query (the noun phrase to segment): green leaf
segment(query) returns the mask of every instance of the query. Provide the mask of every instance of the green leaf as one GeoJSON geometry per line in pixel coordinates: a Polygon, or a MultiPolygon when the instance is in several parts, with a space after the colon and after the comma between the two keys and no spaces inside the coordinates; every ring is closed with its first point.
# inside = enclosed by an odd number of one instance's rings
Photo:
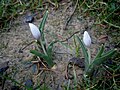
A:
{"type": "Polygon", "coordinates": [[[104,50],[104,46],[102,45],[99,51],[93,61],[98,58],[102,55],[104,50]]]}
{"type": "Polygon", "coordinates": [[[93,62],[96,66],[96,63],[98,65],[102,63],[107,59],[113,56],[116,52],[116,50],[111,50],[105,53],[100,57],[95,59],[93,62]]]}
{"type": "Polygon", "coordinates": [[[77,90],[77,83],[78,85],[77,79],[76,72],[73,64],[73,69],[74,81],[74,90],[77,90]]]}
{"type": "Polygon", "coordinates": [[[48,54],[51,59],[52,57],[52,53],[53,45],[57,42],[55,41],[54,41],[50,43],[47,49],[47,54],[48,54]]]}
{"type": "Polygon", "coordinates": [[[111,50],[105,53],[100,57],[95,59],[91,64],[88,69],[86,73],[88,74],[86,75],[91,75],[93,72],[96,66],[98,66],[105,62],[105,61],[113,56],[116,52],[116,50],[111,50]]]}
{"type": "Polygon", "coordinates": [[[48,11],[46,11],[40,24],[39,28],[40,32],[44,32],[43,31],[45,24],[46,21],[48,16],[48,11]]]}
{"type": "MultiPolygon", "coordinates": [[[[48,11],[46,11],[40,24],[39,29],[41,33],[41,38],[42,42],[45,42],[44,34],[43,30],[44,30],[45,23],[47,19],[48,15],[48,11]]],[[[45,47],[45,44],[44,45],[45,47]]]]}
{"type": "Polygon", "coordinates": [[[83,53],[85,57],[85,69],[87,69],[89,65],[88,54],[86,49],[83,43],[79,37],[77,36],[76,36],[81,46],[83,53]]]}
{"type": "Polygon", "coordinates": [[[31,53],[44,59],[48,65],[48,67],[52,67],[54,64],[52,60],[46,55],[39,52],[35,50],[30,50],[31,53]]]}

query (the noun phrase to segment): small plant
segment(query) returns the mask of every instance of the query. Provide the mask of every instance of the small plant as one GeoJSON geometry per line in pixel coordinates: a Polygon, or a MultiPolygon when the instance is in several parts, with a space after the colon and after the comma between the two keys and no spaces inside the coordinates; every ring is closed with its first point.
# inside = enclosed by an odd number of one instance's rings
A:
{"type": "Polygon", "coordinates": [[[30,52],[36,56],[40,57],[41,59],[45,60],[49,68],[50,68],[54,65],[53,61],[52,52],[53,44],[56,42],[52,42],[47,46],[44,35],[44,28],[46,20],[48,15],[48,11],[47,10],[43,18],[41,24],[40,22],[40,27],[39,28],[33,24],[31,23],[29,23],[29,25],[31,32],[32,33],[34,38],[36,39],[36,43],[38,46],[38,50],[30,50],[30,52]]]}
{"type": "Polygon", "coordinates": [[[115,49],[105,52],[104,53],[104,49],[105,49],[103,45],[101,47],[97,54],[93,60],[91,58],[90,47],[91,43],[91,39],[87,31],[85,31],[84,34],[83,39],[83,43],[82,41],[77,35],[77,38],[81,46],[83,53],[85,57],[85,70],[84,77],[86,78],[90,77],[89,78],[93,75],[94,71],[96,68],[97,67],[104,63],[107,59],[113,56],[116,52],[116,50],[115,49]]]}

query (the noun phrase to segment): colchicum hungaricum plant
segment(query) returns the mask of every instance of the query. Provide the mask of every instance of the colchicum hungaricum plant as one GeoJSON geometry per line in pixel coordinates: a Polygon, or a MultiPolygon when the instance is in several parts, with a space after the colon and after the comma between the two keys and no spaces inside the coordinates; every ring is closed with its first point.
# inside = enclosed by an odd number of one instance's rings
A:
{"type": "Polygon", "coordinates": [[[100,47],[100,49],[94,58],[95,59],[91,59],[90,47],[91,45],[91,40],[90,36],[87,31],[85,31],[83,37],[83,42],[77,35],[77,38],[79,42],[83,52],[85,59],[85,71],[84,76],[85,78],[90,77],[91,77],[92,74],[93,76],[94,71],[96,67],[96,66],[100,66],[102,64],[109,58],[113,56],[116,52],[116,50],[115,49],[105,52],[104,53],[104,49],[105,49],[103,45],[100,47]]]}
{"type": "Polygon", "coordinates": [[[31,32],[33,36],[36,40],[36,42],[38,46],[38,50],[31,50],[30,52],[35,55],[41,58],[46,61],[47,64],[50,69],[54,64],[53,61],[52,53],[53,55],[52,50],[54,42],[52,42],[47,46],[45,41],[44,32],[44,28],[46,20],[48,15],[48,11],[46,11],[45,15],[43,17],[42,21],[41,21],[39,29],[36,25],[35,25],[31,23],[29,23],[29,25],[31,32]]]}

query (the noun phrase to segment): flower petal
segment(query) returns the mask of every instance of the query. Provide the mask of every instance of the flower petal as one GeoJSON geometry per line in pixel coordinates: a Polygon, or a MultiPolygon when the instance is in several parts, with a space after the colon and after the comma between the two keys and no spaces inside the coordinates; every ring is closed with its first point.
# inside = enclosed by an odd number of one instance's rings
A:
{"type": "Polygon", "coordinates": [[[40,32],[37,26],[31,23],[29,23],[29,26],[32,34],[34,38],[38,40],[40,37],[40,32]]]}
{"type": "Polygon", "coordinates": [[[84,44],[88,47],[90,47],[91,43],[91,39],[87,31],[85,31],[83,36],[83,40],[84,44]]]}

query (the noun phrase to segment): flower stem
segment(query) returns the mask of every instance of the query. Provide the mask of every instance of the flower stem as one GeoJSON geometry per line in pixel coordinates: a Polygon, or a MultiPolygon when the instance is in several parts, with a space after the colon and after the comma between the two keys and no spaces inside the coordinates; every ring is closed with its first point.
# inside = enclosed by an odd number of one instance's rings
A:
{"type": "Polygon", "coordinates": [[[87,48],[88,52],[88,62],[89,60],[88,64],[90,65],[91,61],[91,53],[90,48],[87,48]]]}
{"type": "Polygon", "coordinates": [[[47,53],[43,44],[42,40],[40,38],[40,43],[42,47],[44,54],[47,55],[47,53]]]}

